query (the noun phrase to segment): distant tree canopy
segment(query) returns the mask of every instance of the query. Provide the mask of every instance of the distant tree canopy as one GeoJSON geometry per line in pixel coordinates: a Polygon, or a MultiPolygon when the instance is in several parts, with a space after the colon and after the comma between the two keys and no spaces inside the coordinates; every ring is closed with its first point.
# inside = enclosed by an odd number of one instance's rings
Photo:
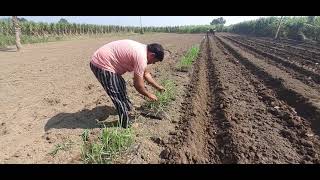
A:
{"type": "Polygon", "coordinates": [[[226,20],[222,17],[214,19],[213,19],[211,23],[209,24],[212,25],[224,25],[226,22],[226,20]]]}
{"type": "Polygon", "coordinates": [[[313,24],[314,24],[316,17],[317,16],[308,16],[308,23],[313,24]]]}
{"type": "MultiPolygon", "coordinates": [[[[305,40],[307,39],[316,41],[320,41],[320,16],[295,16],[297,17],[284,16],[282,20],[282,24],[278,34],[280,38],[286,38],[298,40],[305,40]]],[[[274,37],[277,31],[280,21],[280,17],[272,16],[273,17],[261,18],[254,20],[242,22],[229,26],[228,29],[229,32],[248,35],[252,36],[269,37],[274,37]]]]}
{"type": "Polygon", "coordinates": [[[12,20],[12,18],[0,18],[0,21],[4,22],[7,21],[8,22],[12,20]]]}
{"type": "Polygon", "coordinates": [[[23,18],[17,18],[19,22],[27,22],[27,19],[23,18]]]}
{"type": "Polygon", "coordinates": [[[62,18],[61,18],[58,23],[62,23],[69,24],[69,23],[66,19],[62,18]]]}
{"type": "MultiPolygon", "coordinates": [[[[28,22],[28,20],[24,18],[21,18],[17,17],[17,20],[20,22],[28,22]]],[[[8,18],[0,18],[0,21],[12,21],[12,17],[8,18]]]]}

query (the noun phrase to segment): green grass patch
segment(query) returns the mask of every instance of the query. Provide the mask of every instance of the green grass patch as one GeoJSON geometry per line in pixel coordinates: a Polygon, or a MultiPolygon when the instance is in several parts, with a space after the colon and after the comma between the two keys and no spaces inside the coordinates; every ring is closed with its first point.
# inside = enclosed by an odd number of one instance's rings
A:
{"type": "Polygon", "coordinates": [[[176,68],[181,71],[187,71],[192,65],[192,64],[197,57],[199,52],[199,46],[197,45],[195,45],[191,47],[188,51],[185,56],[182,57],[180,61],[177,65],[176,68]]]}
{"type": "Polygon", "coordinates": [[[102,164],[111,163],[113,159],[131,146],[134,140],[134,134],[132,128],[125,129],[120,127],[116,127],[108,128],[104,127],[102,130],[101,134],[96,141],[90,143],[89,130],[85,130],[82,135],[83,145],[81,150],[82,158],[83,162],[87,164],[102,164]]]}
{"type": "Polygon", "coordinates": [[[162,80],[161,83],[166,90],[167,91],[161,92],[156,92],[155,96],[156,95],[158,99],[158,101],[147,101],[144,107],[149,109],[152,111],[164,111],[171,101],[175,100],[176,93],[175,84],[172,80],[162,80]]]}

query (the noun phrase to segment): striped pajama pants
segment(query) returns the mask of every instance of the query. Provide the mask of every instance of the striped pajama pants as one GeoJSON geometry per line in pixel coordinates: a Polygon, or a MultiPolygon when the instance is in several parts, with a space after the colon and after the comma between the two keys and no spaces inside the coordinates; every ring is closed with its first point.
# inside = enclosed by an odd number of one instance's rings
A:
{"type": "Polygon", "coordinates": [[[121,125],[124,129],[128,127],[129,120],[129,116],[128,111],[132,110],[131,109],[132,104],[127,95],[126,88],[125,80],[119,75],[115,74],[115,73],[104,70],[97,67],[91,63],[90,62],[90,67],[95,76],[101,84],[106,92],[110,97],[116,108],[119,116],[119,121],[121,125]]]}

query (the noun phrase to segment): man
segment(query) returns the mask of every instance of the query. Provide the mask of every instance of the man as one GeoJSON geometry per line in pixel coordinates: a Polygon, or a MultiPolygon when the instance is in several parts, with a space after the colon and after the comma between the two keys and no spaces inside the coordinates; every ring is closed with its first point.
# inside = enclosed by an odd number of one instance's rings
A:
{"type": "Polygon", "coordinates": [[[145,87],[144,80],[146,80],[151,85],[159,91],[164,91],[165,89],[154,80],[147,68],[147,64],[155,64],[155,63],[163,60],[164,56],[164,51],[162,45],[155,43],[146,45],[132,40],[119,40],[117,41],[111,42],[103,46],[96,51],[91,58],[90,67],[96,77],[110,97],[116,108],[119,115],[119,120],[122,127],[126,128],[132,123],[129,117],[129,111],[133,110],[132,104],[127,95],[125,82],[121,75],[127,72],[134,72],[133,80],[135,89],[141,94],[147,97],[152,101],[157,101],[157,97],[153,94],[147,91],[145,87]]]}
{"type": "Polygon", "coordinates": [[[214,29],[210,29],[210,33],[211,35],[215,35],[215,30],[214,29]]]}

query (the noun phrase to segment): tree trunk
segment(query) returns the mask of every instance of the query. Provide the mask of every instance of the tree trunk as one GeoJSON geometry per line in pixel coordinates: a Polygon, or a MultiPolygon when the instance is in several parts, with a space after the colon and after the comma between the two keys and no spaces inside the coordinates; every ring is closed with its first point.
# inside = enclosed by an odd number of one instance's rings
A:
{"type": "Polygon", "coordinates": [[[277,39],[278,38],[278,34],[280,29],[283,17],[284,16],[281,16],[279,24],[277,30],[276,34],[274,39],[277,39]]]}
{"type": "Polygon", "coordinates": [[[16,43],[17,51],[20,51],[22,47],[21,45],[20,38],[20,32],[21,34],[20,29],[19,23],[17,17],[18,16],[12,16],[12,19],[15,31],[16,43]]]}

